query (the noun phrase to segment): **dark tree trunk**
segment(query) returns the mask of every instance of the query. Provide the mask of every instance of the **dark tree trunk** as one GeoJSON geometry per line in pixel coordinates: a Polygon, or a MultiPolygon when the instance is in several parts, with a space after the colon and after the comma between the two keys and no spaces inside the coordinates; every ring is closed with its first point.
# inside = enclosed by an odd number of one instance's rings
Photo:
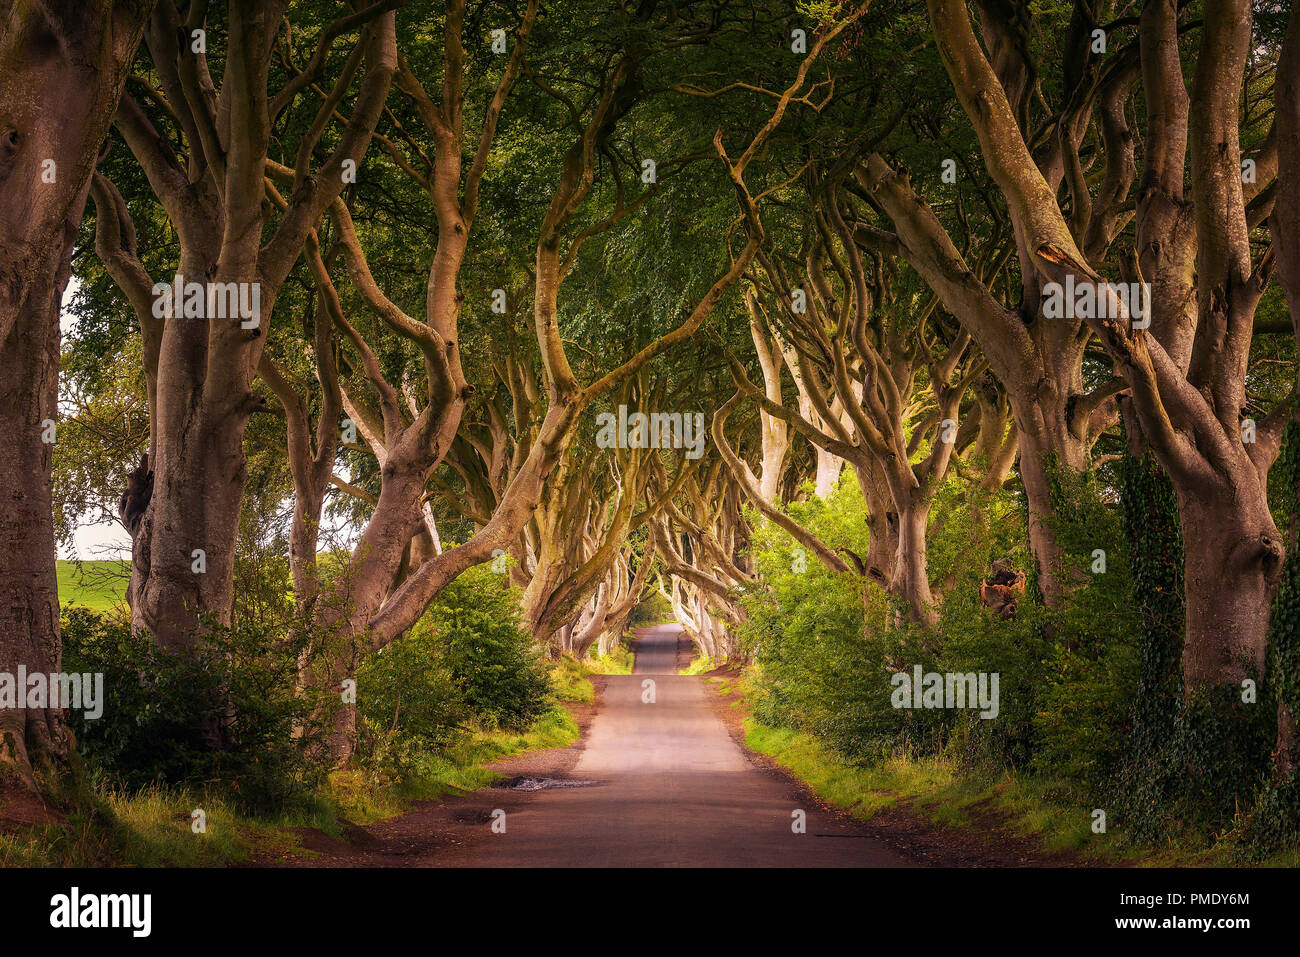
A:
{"type": "MultiPolygon", "coordinates": [[[[59,311],[91,176],[151,4],[145,2],[0,0],[0,426],[16,447],[0,460],[0,672],[13,675],[19,667],[49,673],[62,667],[51,493],[51,476],[59,362],[59,311]]],[[[58,710],[0,709],[0,765],[12,765],[26,785],[34,785],[33,768],[60,763],[70,744],[58,710]]]]}
{"type": "Polygon", "coordinates": [[[1183,672],[1188,693],[1221,685],[1240,686],[1244,678],[1263,679],[1271,609],[1283,558],[1282,541],[1263,498],[1261,484],[1251,475],[1234,488],[1220,488],[1203,497],[1194,497],[1179,489],[1179,498],[1185,554],[1186,608],[1186,638],[1183,654],[1183,672]]]}
{"type": "MultiPolygon", "coordinates": [[[[19,444],[13,455],[0,456],[0,674],[15,676],[19,666],[45,674],[60,671],[61,647],[51,496],[52,444],[42,441],[42,421],[56,417],[59,346],[58,307],[68,276],[69,243],[55,274],[48,277],[42,290],[29,296],[0,355],[0,427],[19,444]]],[[[67,741],[58,711],[0,707],[0,766],[13,763],[30,786],[38,756],[56,761],[65,756],[67,741]]]]}

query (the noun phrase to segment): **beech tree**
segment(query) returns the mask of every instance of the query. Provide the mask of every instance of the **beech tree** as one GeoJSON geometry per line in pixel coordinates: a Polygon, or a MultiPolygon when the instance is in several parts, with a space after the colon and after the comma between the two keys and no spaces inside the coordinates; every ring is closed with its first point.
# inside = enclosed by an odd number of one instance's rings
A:
{"type": "Polygon", "coordinates": [[[857,182],[886,215],[894,230],[887,238],[970,333],[1006,391],[1016,425],[1021,477],[1030,506],[1030,538],[1037,561],[1039,587],[1049,605],[1057,605],[1066,587],[1052,525],[1051,468],[1087,470],[1093,445],[1118,415],[1113,396],[1124,387],[1117,379],[1087,387],[1081,367],[1091,335],[1082,316],[1046,317],[1042,287],[1051,280],[1036,269],[1036,242],[1045,238],[1031,233],[1025,219],[1028,206],[1051,202],[1064,190],[1070,218],[1059,217],[1052,241],[1073,230],[1094,260],[1106,256],[1127,219],[1126,198],[1135,177],[1125,103],[1137,80],[1136,51],[1130,44],[1103,58],[1092,52],[1095,15],[1078,8],[1061,40],[1061,103],[1044,116],[1035,116],[1039,67],[1024,37],[1028,13],[1016,5],[980,4],[980,15],[989,57],[977,45],[964,4],[930,5],[930,27],[937,48],[984,153],[988,170],[1010,216],[1021,285],[1019,303],[1006,304],[955,243],[935,212],[883,155],[872,152],[856,173],[857,182]],[[1080,163],[1080,148],[1095,119],[1110,147],[1102,152],[1103,177],[1088,179],[1080,163]],[[977,71],[971,62],[976,55],[985,66],[977,71]],[[1025,181],[1042,184],[1030,191],[1025,181]]]}
{"type": "MultiPolygon", "coordinates": [[[[337,306],[340,300],[324,261],[311,252],[311,264],[334,323],[359,356],[366,386],[379,398],[378,407],[342,379],[339,397],[367,448],[378,457],[382,479],[372,515],[338,581],[337,593],[322,605],[322,646],[309,654],[305,667],[309,682],[325,688],[351,675],[361,652],[379,649],[412,626],[444,585],[467,568],[518,546],[525,528],[545,529],[547,492],[564,462],[584,411],[644,369],[649,362],[693,336],[722,297],[750,264],[761,240],[761,226],[752,219],[744,245],[675,328],[649,342],[610,371],[596,370],[590,385],[580,386],[558,327],[559,292],[586,241],[625,220],[652,192],[627,200],[618,182],[612,210],[566,232],[593,190],[598,159],[610,150],[612,136],[642,96],[641,64],[649,52],[637,43],[615,48],[612,66],[600,72],[598,91],[583,112],[541,77],[534,82],[573,112],[575,135],[564,155],[538,235],[528,282],[533,308],[533,341],[542,381],[533,382],[534,370],[517,361],[507,376],[516,397],[516,433],[508,470],[492,467],[492,511],[464,544],[423,555],[418,564],[409,561],[408,543],[430,525],[424,506],[429,475],[455,447],[454,439],[471,389],[459,367],[455,320],[461,301],[454,284],[465,255],[466,234],[492,143],[492,130],[517,72],[532,70],[520,42],[491,102],[468,176],[462,181],[456,151],[461,148],[459,4],[449,6],[441,108],[434,103],[408,65],[398,64],[396,86],[413,100],[425,128],[455,133],[434,134],[435,158],[426,177],[404,158],[398,165],[425,183],[442,206],[437,253],[430,271],[429,304],[438,321],[415,319],[384,293],[370,271],[365,250],[347,203],[337,198],[329,206],[329,222],[355,291],[392,331],[417,345],[425,364],[427,392],[417,397],[386,379],[373,350],[337,306]]],[[[539,637],[548,637],[578,613],[616,563],[624,535],[644,521],[630,513],[637,500],[635,482],[614,513],[612,533],[564,579],[565,564],[538,539],[534,558],[543,572],[527,598],[539,637]]],[[[730,159],[718,131],[711,150],[735,190],[744,191],[744,172],[800,92],[813,61],[850,21],[852,16],[826,29],[800,64],[793,82],[780,96],[771,118],[756,131],[736,160],[730,159]]],[[[344,709],[330,749],[336,761],[346,761],[351,733],[351,710],[344,709]]],[[[268,163],[271,174],[284,178],[288,171],[268,163]]],[[[567,513],[575,500],[554,498],[567,513]]],[[[391,136],[379,140],[394,155],[391,136]]],[[[689,24],[677,29],[689,39],[689,24]]]]}
{"type": "MultiPolygon", "coordinates": [[[[62,668],[60,617],[70,656],[159,689],[175,674],[257,660],[175,700],[202,713],[174,738],[220,775],[252,751],[324,779],[331,768],[383,770],[408,731],[435,750],[444,730],[511,716],[521,731],[552,705],[543,666],[613,650],[647,597],[711,663],[753,664],[756,711],[816,734],[844,754],[970,754],[1118,792],[1113,821],[1214,812],[1189,826],[1294,823],[1296,570],[1300,307],[1300,12],[1268,2],[926,0],[926,4],[697,0],[691,3],[510,0],[90,0],[0,0],[0,412],[19,444],[0,470],[0,675],[62,668]],[[60,609],[55,562],[77,529],[112,511],[131,539],[126,613],[60,609]],[[886,684],[918,663],[941,672],[1001,674],[1005,706],[984,725],[947,712],[902,715],[886,684]],[[499,653],[517,671],[513,701],[461,706],[459,685],[499,653]],[[61,346],[60,305],[71,274],[79,279],[61,346]],[[243,733],[272,710],[271,734],[243,733]]],[[[67,719],[95,763],[98,731],[167,748],[148,720],[114,714],[102,725],[0,699],[0,771],[31,785],[68,753],[67,719]]]]}
{"type": "Polygon", "coordinates": [[[171,0],[163,0],[153,13],[145,38],[151,76],[142,77],[143,100],[125,94],[113,120],[176,232],[180,248],[175,283],[154,284],[139,260],[126,204],[108,177],[95,182],[99,255],[135,311],[142,337],[151,404],[151,446],[134,493],[122,505],[133,514],[132,625],[147,631],[166,649],[193,649],[205,614],[224,624],[230,617],[235,542],[245,475],[242,439],[247,418],[263,405],[254,387],[277,294],[318,222],[365,154],[397,66],[394,2],[375,3],[322,26],[309,64],[271,93],[272,61],[288,0],[268,4],[230,0],[223,30],[209,25],[207,4],[190,4],[182,13],[171,0]],[[280,207],[265,201],[273,127],[323,72],[337,38],[361,34],[297,145],[290,198],[280,207]],[[316,147],[365,62],[347,123],[319,168],[314,163],[316,147]],[[211,291],[235,292],[257,315],[220,315],[211,291]],[[219,87],[212,78],[209,37],[215,57],[223,40],[219,87]],[[275,226],[264,242],[268,220],[275,226]]]}
{"type": "MultiPolygon", "coordinates": [[[[735,628],[746,619],[738,600],[740,588],[758,583],[748,548],[750,531],[743,509],[745,494],[722,457],[714,457],[707,470],[693,469],[680,486],[680,495],[672,495],[665,510],[656,518],[666,586],[662,574],[657,588],[668,598],[676,620],[706,658],[724,661],[736,651],[735,628]]],[[[664,484],[667,476],[660,476],[657,481],[664,484]]]]}
{"type": "MultiPolygon", "coordinates": [[[[1144,151],[1144,199],[1137,208],[1137,256],[1127,280],[1152,283],[1150,331],[1090,263],[1100,259],[1102,248],[1089,249],[1080,217],[1068,218],[1051,183],[1030,153],[1002,82],[979,46],[962,5],[935,0],[929,6],[939,48],[967,114],[979,134],[986,161],[1007,202],[1032,284],[1093,285],[1099,301],[1076,319],[1097,335],[1114,361],[1120,384],[1126,387],[1144,437],[1168,473],[1178,494],[1186,558],[1187,612],[1183,673],[1187,692],[1222,685],[1238,685],[1246,676],[1263,674],[1270,602],[1282,556],[1280,537],[1267,507],[1266,477],[1278,451],[1282,426],[1292,413],[1293,397],[1243,432],[1244,386],[1255,310],[1271,274],[1273,251],[1252,255],[1250,197],[1243,184],[1237,103],[1251,45],[1251,11],[1249,2],[1217,4],[1206,12],[1191,91],[1184,85],[1178,52],[1178,16],[1174,4],[1150,3],[1144,8],[1139,29],[1149,120],[1157,130],[1144,151]],[[1184,165],[1190,172],[1190,202],[1184,202],[1184,165]]],[[[909,230],[927,221],[896,175],[877,156],[868,175],[909,230]]],[[[953,295],[960,280],[951,272],[942,281],[953,295]]],[[[1284,235],[1294,224],[1274,219],[1273,230],[1284,235]]]]}
{"type": "MultiPolygon", "coordinates": [[[[60,304],[71,274],[71,261],[93,171],[152,4],[140,1],[80,3],[9,1],[0,3],[0,370],[0,419],[18,446],[0,468],[0,672],[13,676],[21,666],[33,673],[55,674],[62,667],[51,491],[52,448],[57,438],[60,304]]],[[[0,766],[13,767],[28,786],[34,786],[33,767],[59,765],[69,745],[59,709],[22,704],[0,708],[0,766]]]]}

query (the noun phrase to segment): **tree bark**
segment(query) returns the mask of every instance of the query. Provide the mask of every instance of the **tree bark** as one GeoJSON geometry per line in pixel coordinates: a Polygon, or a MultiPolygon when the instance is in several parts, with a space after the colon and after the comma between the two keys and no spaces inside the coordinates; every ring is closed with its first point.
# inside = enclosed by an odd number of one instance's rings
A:
{"type": "MultiPolygon", "coordinates": [[[[64,3],[9,0],[0,3],[0,424],[17,448],[0,462],[0,673],[16,676],[18,667],[47,674],[61,669],[61,642],[51,494],[52,450],[56,437],[60,303],[70,276],[72,254],[96,162],[151,6],[143,2],[64,3]]],[[[34,771],[60,767],[70,744],[59,710],[27,708],[0,709],[0,769],[12,767],[26,786],[36,786],[34,771]]]]}
{"type": "Polygon", "coordinates": [[[1260,681],[1264,676],[1271,605],[1282,560],[1281,538],[1260,494],[1258,479],[1242,474],[1244,489],[1216,487],[1205,490],[1210,494],[1193,496],[1177,487],[1185,554],[1186,610],[1186,638],[1182,655],[1185,685],[1189,691],[1229,685],[1240,686],[1245,677],[1260,681]]]}
{"type": "MultiPolygon", "coordinates": [[[[57,385],[59,362],[59,303],[70,272],[71,241],[43,287],[29,292],[0,355],[0,428],[21,444],[19,453],[0,457],[0,672],[15,681],[20,665],[30,673],[57,673],[62,665],[51,492],[52,445],[42,441],[43,421],[57,417],[57,385]]],[[[27,786],[34,785],[33,773],[43,763],[62,761],[69,744],[58,710],[0,708],[0,772],[6,764],[16,767],[27,786]]]]}

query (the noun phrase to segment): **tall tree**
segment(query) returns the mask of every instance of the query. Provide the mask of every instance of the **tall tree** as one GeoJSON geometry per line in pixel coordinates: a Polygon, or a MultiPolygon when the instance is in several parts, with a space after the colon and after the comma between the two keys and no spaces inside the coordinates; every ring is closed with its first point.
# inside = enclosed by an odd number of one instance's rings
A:
{"type": "MultiPolygon", "coordinates": [[[[15,677],[19,667],[47,674],[62,667],[51,491],[52,447],[56,437],[60,304],[71,273],[71,260],[92,174],[152,5],[142,0],[100,0],[82,3],[58,0],[5,0],[0,3],[0,422],[19,447],[0,464],[0,673],[15,677]]],[[[61,759],[69,746],[58,708],[26,708],[21,700],[0,707],[0,765],[15,766],[26,783],[33,784],[33,763],[61,759]]]]}
{"type": "Polygon", "coordinates": [[[1125,205],[1134,175],[1123,103],[1136,81],[1136,49],[1123,46],[1104,59],[1093,52],[1095,12],[1078,3],[1066,29],[1053,37],[1060,49],[1061,102],[1041,118],[1034,115],[1035,104],[1043,101],[1043,85],[1029,38],[1036,24],[1028,4],[979,3],[981,27],[990,51],[987,58],[976,39],[964,3],[929,3],[931,34],[965,114],[980,143],[987,169],[1011,219],[1021,288],[1018,304],[1008,305],[970,263],[972,250],[961,251],[932,207],[912,187],[909,178],[878,153],[871,153],[857,174],[859,182],[892,222],[900,252],[940,297],[946,309],[968,329],[1004,387],[1014,413],[1020,458],[1020,475],[1030,507],[1030,539],[1039,570],[1038,583],[1049,605],[1057,604],[1066,590],[1054,530],[1052,467],[1081,471],[1089,467],[1091,448],[1116,415],[1114,396],[1123,386],[1117,380],[1086,386],[1081,365],[1091,335],[1081,316],[1050,317],[1044,313],[1043,287],[1050,281],[1037,267],[1036,247],[1043,242],[1079,241],[1096,260],[1106,255],[1126,220],[1125,205]],[[1096,113],[1105,135],[1117,148],[1102,150],[1105,176],[1099,183],[1086,178],[1078,156],[1096,113]],[[1049,228],[1033,216],[1044,204],[1059,209],[1049,228]],[[1057,196],[1064,190],[1071,216],[1060,215],[1057,196]]]}
{"type": "Polygon", "coordinates": [[[148,496],[127,504],[141,514],[133,526],[133,572],[129,596],[134,626],[148,631],[163,647],[187,651],[199,638],[202,615],[228,623],[232,600],[234,555],[245,476],[243,437],[248,417],[263,405],[254,387],[277,294],[325,209],[340,193],[365,154],[397,66],[394,0],[384,0],[322,25],[312,61],[271,94],[272,56],[288,1],[229,0],[224,33],[208,22],[208,4],[190,3],[182,13],[172,0],[161,0],[145,34],[150,74],[143,77],[144,102],[129,94],[122,99],[114,122],[175,230],[180,246],[175,282],[154,285],[131,246],[135,234],[114,183],[97,180],[95,196],[99,213],[116,221],[106,225],[100,255],[136,313],[144,343],[146,370],[151,373],[151,447],[140,478],[148,496]],[[291,197],[281,206],[265,201],[273,127],[323,71],[337,38],[361,33],[311,120],[297,138],[291,197]],[[365,61],[349,118],[322,163],[315,165],[316,149],[365,61]],[[225,47],[219,88],[212,79],[209,40],[214,57],[221,37],[225,47]],[[256,315],[232,314],[232,295],[256,315]],[[184,300],[166,291],[172,287],[185,291],[184,300]],[[201,290],[197,298],[187,291],[192,282],[201,290]]]}

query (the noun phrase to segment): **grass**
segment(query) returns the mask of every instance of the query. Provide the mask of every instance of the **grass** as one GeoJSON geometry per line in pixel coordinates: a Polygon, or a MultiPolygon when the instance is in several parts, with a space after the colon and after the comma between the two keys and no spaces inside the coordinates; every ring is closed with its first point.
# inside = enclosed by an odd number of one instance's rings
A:
{"type": "Polygon", "coordinates": [[[723,662],[717,661],[711,658],[704,656],[696,656],[685,669],[679,669],[679,675],[692,676],[704,674],[720,666],[723,662]]]}
{"type": "Polygon", "coordinates": [[[911,758],[895,756],[873,765],[852,765],[808,734],[788,729],[771,728],[752,719],[746,722],[746,745],[774,759],[824,799],[866,821],[890,806],[904,804],[936,825],[958,828],[976,828],[983,825],[972,813],[973,807],[995,808],[1008,814],[1007,826],[1019,834],[1037,837],[1045,850],[1073,852],[1088,860],[1117,862],[1127,856],[1115,834],[1092,834],[1090,816],[1080,809],[1051,805],[1033,791],[1033,784],[1008,775],[997,778],[959,774],[952,761],[942,757],[911,758]]]}
{"type": "Polygon", "coordinates": [[[76,562],[61,560],[56,563],[60,606],[77,605],[101,612],[111,611],[124,603],[130,573],[128,561],[99,560],[76,562]]]}
{"type": "Polygon", "coordinates": [[[525,732],[477,732],[444,753],[421,755],[407,777],[398,783],[378,782],[362,771],[334,772],[325,787],[295,808],[262,816],[243,813],[218,794],[183,788],[151,787],[132,792],[112,789],[101,781],[91,782],[62,825],[52,824],[0,834],[0,866],[136,866],[175,867],[228,866],[268,852],[312,853],[304,850],[294,828],[315,828],[339,838],[349,825],[366,825],[404,812],[415,800],[433,800],[449,793],[462,793],[488,786],[501,776],[484,765],[526,751],[569,746],[578,738],[579,728],[566,709],[557,703],[525,732]],[[194,832],[195,810],[203,811],[204,832],[194,832]]]}
{"type": "MultiPolygon", "coordinates": [[[[580,734],[577,724],[564,706],[557,703],[539,718],[527,732],[482,731],[472,734],[444,752],[423,754],[404,780],[386,787],[377,787],[364,773],[355,771],[337,772],[330,776],[330,788],[338,804],[336,816],[354,824],[374,823],[406,810],[411,801],[436,800],[446,795],[474,791],[493,784],[501,775],[484,767],[489,763],[524,752],[570,746],[580,734]]],[[[342,829],[328,826],[322,829],[337,836],[342,829]]]]}
{"type": "Polygon", "coordinates": [[[561,701],[589,704],[594,703],[594,689],[587,676],[593,674],[611,675],[630,674],[634,663],[634,654],[621,644],[605,656],[594,656],[581,661],[566,653],[556,663],[550,672],[554,695],[561,701]]]}
{"type": "Polygon", "coordinates": [[[587,660],[584,665],[588,673],[611,675],[622,675],[631,674],[635,663],[635,655],[627,644],[620,643],[606,655],[597,655],[587,660]]]}

